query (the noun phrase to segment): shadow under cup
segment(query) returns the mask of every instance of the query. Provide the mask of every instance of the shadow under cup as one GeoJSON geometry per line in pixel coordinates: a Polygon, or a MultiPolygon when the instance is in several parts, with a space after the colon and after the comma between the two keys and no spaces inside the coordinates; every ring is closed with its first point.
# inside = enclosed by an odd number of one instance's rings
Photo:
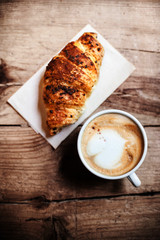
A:
{"type": "Polygon", "coordinates": [[[127,177],[134,186],[137,187],[141,185],[141,181],[140,180],[135,173],[136,170],[140,167],[144,160],[146,156],[147,152],[148,143],[146,133],[141,123],[132,115],[127,112],[120,110],[114,109],[110,109],[112,110],[104,110],[97,113],[92,116],[85,122],[80,131],[78,136],[77,145],[78,153],[81,160],[85,167],[92,173],[99,177],[110,180],[116,180],[121,179],[127,177]],[[84,157],[82,152],[81,145],[83,135],[84,131],[90,122],[94,120],[94,119],[103,115],[106,114],[116,114],[124,116],[128,118],[134,122],[138,127],[141,133],[143,140],[143,149],[142,154],[140,159],[137,163],[136,166],[129,171],[121,175],[116,176],[112,176],[100,173],[90,166],[90,165],[84,157]]]}

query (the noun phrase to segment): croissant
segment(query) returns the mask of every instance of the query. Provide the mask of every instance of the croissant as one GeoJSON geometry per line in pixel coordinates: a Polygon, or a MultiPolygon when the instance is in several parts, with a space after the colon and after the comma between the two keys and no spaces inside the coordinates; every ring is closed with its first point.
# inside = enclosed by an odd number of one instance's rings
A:
{"type": "Polygon", "coordinates": [[[54,135],[58,132],[64,127],[71,124],[75,123],[83,112],[86,100],[90,95],[94,86],[97,82],[102,61],[104,53],[104,49],[97,39],[97,33],[86,32],[77,40],[69,43],[61,50],[59,54],[54,57],[49,63],[47,67],[44,75],[43,86],[43,97],[45,105],[47,116],[46,122],[48,126],[50,135],[54,135]]]}

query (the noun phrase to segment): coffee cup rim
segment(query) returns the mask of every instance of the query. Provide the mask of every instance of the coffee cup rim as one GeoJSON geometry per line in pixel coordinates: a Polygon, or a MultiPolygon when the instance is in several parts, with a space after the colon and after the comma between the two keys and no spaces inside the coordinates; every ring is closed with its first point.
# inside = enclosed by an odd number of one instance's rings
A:
{"type": "Polygon", "coordinates": [[[142,164],[145,158],[147,153],[148,143],[147,136],[143,126],[142,125],[138,119],[136,118],[131,114],[125,111],[117,109],[108,109],[97,112],[90,117],[89,117],[83,125],[79,133],[77,141],[77,147],[79,156],[84,166],[91,172],[95,175],[102,178],[106,179],[111,180],[121,179],[127,177],[136,171],[142,164]],[[139,128],[142,134],[144,143],[144,147],[142,156],[140,160],[136,166],[128,172],[124,174],[116,176],[109,176],[98,172],[91,167],[90,166],[87,162],[83,156],[81,149],[81,141],[83,133],[86,128],[91,121],[99,116],[106,114],[110,114],[113,113],[119,114],[125,116],[129,118],[134,122],[136,123],[136,124],[139,128]]]}

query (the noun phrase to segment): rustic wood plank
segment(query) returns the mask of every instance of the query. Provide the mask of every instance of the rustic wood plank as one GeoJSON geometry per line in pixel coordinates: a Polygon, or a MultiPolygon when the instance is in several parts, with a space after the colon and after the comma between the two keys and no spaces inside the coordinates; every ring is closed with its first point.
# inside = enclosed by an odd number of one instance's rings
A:
{"type": "Polygon", "coordinates": [[[128,1],[117,2],[103,1],[62,1],[44,1],[46,2],[33,0],[32,4],[25,1],[19,1],[9,2],[1,1],[0,6],[1,11],[0,18],[0,24],[1,28],[0,37],[2,43],[0,46],[1,55],[0,74],[0,96],[1,100],[0,109],[0,124],[4,124],[17,125],[26,124],[24,120],[6,103],[7,99],[34,73],[73,37],[86,23],[90,23],[126,57],[136,66],[136,70],[132,76],[136,79],[129,78],[127,82],[126,88],[117,92],[106,102],[102,105],[100,109],[107,108],[118,108],[126,110],[136,114],[145,125],[151,125],[159,124],[157,115],[159,100],[155,87],[159,87],[159,68],[160,52],[158,43],[160,22],[159,15],[160,5],[158,1],[151,2],[147,0],[145,3],[128,1]],[[134,83],[138,89],[139,83],[146,88],[136,90],[127,89],[134,83]],[[148,111],[145,106],[149,106],[148,111]],[[144,115],[140,114],[144,111],[144,115]]]}
{"type": "Polygon", "coordinates": [[[147,77],[153,75],[155,69],[154,64],[158,66],[158,61],[152,57],[152,53],[160,52],[158,39],[160,24],[159,17],[160,3],[145,2],[145,4],[137,2],[126,2],[126,1],[115,3],[108,1],[69,1],[61,3],[60,1],[45,1],[45,4],[34,1],[31,3],[24,1],[19,1],[15,4],[10,2],[4,3],[3,0],[0,6],[1,11],[0,24],[1,28],[0,37],[2,43],[0,47],[1,54],[1,58],[5,60],[8,66],[10,66],[13,78],[18,82],[24,83],[33,73],[61,48],[88,22],[98,29],[103,36],[107,39],[117,48],[124,52],[129,59],[135,64],[137,68],[141,69],[141,77],[143,68],[147,63],[145,70],[147,77]],[[144,55],[146,50],[149,55],[144,55]],[[129,49],[132,49],[131,54],[129,49]],[[90,6],[92,2],[92,9],[90,6]],[[76,17],[73,16],[74,12],[76,17]]]}
{"type": "MultiPolygon", "coordinates": [[[[0,59],[0,87],[16,85],[20,86],[24,84],[34,73],[61,49],[64,45],[59,48],[57,47],[54,53],[49,51],[44,51],[40,48],[35,49],[38,51],[42,51],[41,54],[41,63],[38,63],[39,60],[37,56],[37,62],[34,63],[32,59],[28,59],[28,63],[27,64],[23,64],[23,69],[18,62],[10,63],[7,59],[3,58],[0,59]],[[47,59],[43,61],[43,57],[45,53],[47,55],[47,59]]],[[[132,50],[128,49],[128,50],[122,48],[116,49],[125,57],[135,65],[136,69],[132,74],[132,76],[140,78],[142,77],[159,79],[160,77],[159,69],[160,53],[154,52],[143,52],[136,50],[132,50]]],[[[67,38],[67,42],[71,41],[67,38]]],[[[72,37],[74,36],[73,34],[72,37]]]]}
{"type": "Polygon", "coordinates": [[[138,188],[133,187],[127,179],[116,181],[109,181],[96,177],[86,170],[80,161],[77,153],[76,142],[79,128],[75,131],[55,150],[39,135],[36,134],[31,128],[21,127],[0,127],[0,183],[0,201],[12,201],[25,200],[40,197],[50,200],[55,200],[85,197],[106,196],[133,193],[156,192],[160,191],[159,158],[159,142],[160,138],[159,131],[160,127],[147,127],[146,129],[149,141],[149,145],[147,157],[143,164],[137,172],[142,182],[142,186],[138,188]]]}
{"type": "MultiPolygon", "coordinates": [[[[143,124],[148,125],[152,125],[159,124],[159,115],[160,111],[159,107],[160,101],[159,93],[160,89],[159,81],[158,66],[159,61],[158,59],[160,55],[153,53],[146,53],[143,57],[139,54],[140,60],[137,64],[138,69],[106,100],[98,110],[106,108],[117,108],[128,111],[136,115],[141,120],[143,124]],[[153,63],[151,69],[149,66],[143,65],[143,59],[147,59],[145,58],[149,59],[148,64],[152,61],[153,63]]],[[[28,72],[26,68],[22,71],[12,66],[8,66],[2,59],[1,61],[1,70],[0,77],[1,81],[0,88],[0,102],[1,100],[0,109],[0,124],[21,125],[26,123],[7,103],[8,98],[23,84],[16,79],[16,75],[24,74],[22,80],[27,79],[28,72]]]]}
{"type": "MultiPolygon", "coordinates": [[[[78,31],[74,33],[70,38],[66,38],[66,34],[67,30],[63,30],[63,34],[60,38],[56,37],[54,47],[49,50],[39,46],[34,46],[35,53],[30,53],[27,45],[24,47],[23,51],[18,52],[19,46],[15,47],[16,52],[13,56],[13,60],[9,60],[9,55],[3,56],[2,50],[1,50],[0,73],[0,87],[12,85],[22,85],[26,81],[43,65],[61,49],[78,31]],[[59,47],[59,40],[63,38],[67,41],[59,47]],[[26,56],[24,60],[24,51],[26,55],[31,55],[35,57],[32,58],[26,56]],[[18,60],[15,62],[15,58],[18,60]]],[[[156,78],[160,79],[159,67],[160,53],[158,52],[140,51],[138,48],[137,50],[131,49],[127,49],[121,45],[118,49],[124,56],[135,65],[136,69],[132,75],[138,77],[156,78]]],[[[44,44],[49,45],[45,41],[44,44]]],[[[6,47],[4,45],[3,49],[6,47]]],[[[29,44],[28,42],[25,44],[29,44]]],[[[10,42],[10,37],[9,40],[10,42]]]]}
{"type": "Polygon", "coordinates": [[[159,216],[160,214],[160,195],[155,195],[153,196],[130,196],[107,199],[78,200],[70,201],[46,203],[42,205],[38,203],[29,204],[0,204],[0,230],[1,240],[8,239],[28,239],[39,240],[43,239],[47,240],[54,239],[59,240],[64,239],[68,240],[75,239],[77,240],[92,239],[96,240],[101,239],[137,239],[143,239],[148,240],[153,239],[157,240],[160,236],[159,228],[160,220],[159,216]]]}
{"type": "MultiPolygon", "coordinates": [[[[31,53],[37,44],[41,46],[44,42],[49,43],[48,48],[52,45],[55,37],[61,37],[64,32],[64,27],[66,31],[67,40],[71,38],[72,34],[76,34],[78,27],[80,31],[82,26],[89,22],[98,27],[99,31],[109,38],[113,43],[117,47],[125,46],[127,48],[131,48],[152,51],[159,51],[159,47],[157,35],[159,31],[159,15],[160,5],[158,1],[148,1],[144,2],[134,1],[129,1],[113,2],[102,0],[104,1],[73,1],[49,1],[37,1],[32,1],[32,3],[24,1],[9,2],[5,3],[2,0],[1,7],[1,17],[3,26],[7,25],[7,28],[4,27],[1,33],[1,36],[7,35],[12,38],[12,36],[14,40],[16,35],[16,42],[13,48],[11,41],[8,47],[8,52],[16,52],[15,50],[19,45],[19,51],[22,51],[23,47],[29,44],[31,53]],[[39,41],[32,41],[35,37],[39,41]],[[48,36],[53,39],[51,42],[48,36]]],[[[59,38],[59,46],[65,42],[64,38],[59,38]]],[[[4,38],[3,38],[4,44],[9,40],[4,38]]]]}
{"type": "Polygon", "coordinates": [[[142,199],[139,197],[123,197],[118,199],[108,200],[97,200],[90,202],[92,203],[86,201],[81,204],[77,204],[77,239],[85,239],[87,234],[88,239],[149,239],[153,237],[153,239],[157,239],[160,235],[159,230],[159,210],[160,212],[159,203],[159,197],[152,198],[144,197],[142,199]]]}
{"type": "MultiPolygon", "coordinates": [[[[131,113],[136,117],[145,125],[160,125],[160,119],[159,117],[160,113],[160,94],[159,96],[160,88],[159,79],[155,78],[131,76],[98,108],[96,112],[103,109],[114,108],[123,110],[127,111],[131,113]]],[[[27,122],[6,102],[11,95],[20,87],[18,86],[5,86],[1,88],[1,92],[0,96],[1,100],[0,111],[0,125],[6,124],[11,125],[27,125],[27,122]]]]}

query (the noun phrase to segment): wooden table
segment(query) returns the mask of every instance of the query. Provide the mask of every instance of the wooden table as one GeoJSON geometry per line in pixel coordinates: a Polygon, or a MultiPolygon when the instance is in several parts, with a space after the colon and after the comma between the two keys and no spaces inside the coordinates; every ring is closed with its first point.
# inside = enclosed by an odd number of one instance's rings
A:
{"type": "Polygon", "coordinates": [[[23,1],[4,1],[0,0],[0,55],[1,59],[0,66],[0,239],[36,240],[73,239],[146,239],[160,239],[160,188],[159,159],[160,151],[159,147],[160,111],[160,36],[160,1],[113,1],[97,0],[89,1],[81,0],[45,1],[41,0],[23,1]],[[39,135],[35,133],[22,117],[11,108],[6,102],[11,95],[18,89],[46,62],[78,32],[88,23],[97,30],[116,48],[129,60],[136,66],[136,70],[97,110],[116,108],[128,111],[140,120],[144,126],[147,133],[149,142],[148,153],[145,161],[137,172],[143,184],[138,188],[133,187],[127,179],[116,181],[107,181],[94,176],[82,166],[78,157],[76,147],[76,141],[80,126],[55,150],[39,135]]]}

